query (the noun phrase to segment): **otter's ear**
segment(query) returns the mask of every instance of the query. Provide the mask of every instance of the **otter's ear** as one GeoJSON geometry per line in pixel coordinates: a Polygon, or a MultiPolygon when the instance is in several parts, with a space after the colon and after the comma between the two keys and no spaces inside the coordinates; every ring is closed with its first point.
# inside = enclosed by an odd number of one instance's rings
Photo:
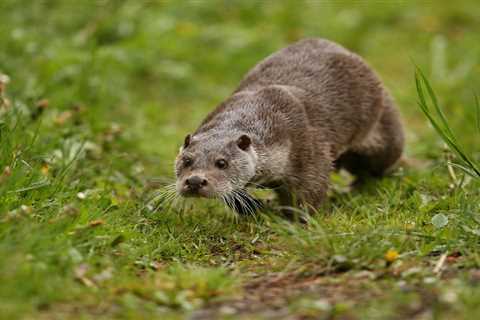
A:
{"type": "Polygon", "coordinates": [[[191,136],[189,133],[185,138],[183,146],[184,149],[188,147],[190,145],[191,141],[191,136]]]}
{"type": "Polygon", "coordinates": [[[249,148],[251,144],[251,140],[249,136],[245,135],[242,135],[237,141],[237,145],[240,149],[245,151],[249,148]]]}

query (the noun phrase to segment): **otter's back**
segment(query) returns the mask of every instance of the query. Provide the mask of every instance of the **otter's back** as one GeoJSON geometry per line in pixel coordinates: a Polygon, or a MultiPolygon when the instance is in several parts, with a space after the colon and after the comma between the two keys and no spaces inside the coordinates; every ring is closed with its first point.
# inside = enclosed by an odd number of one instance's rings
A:
{"type": "Polygon", "coordinates": [[[295,88],[295,93],[304,106],[310,123],[314,126],[319,127],[327,135],[326,139],[330,139],[340,144],[349,144],[357,137],[365,135],[379,118],[381,113],[382,100],[385,94],[379,79],[367,64],[358,56],[339,45],[327,40],[319,39],[307,39],[298,42],[271,55],[256,65],[243,79],[236,92],[247,90],[254,91],[267,86],[278,85],[295,88]]]}

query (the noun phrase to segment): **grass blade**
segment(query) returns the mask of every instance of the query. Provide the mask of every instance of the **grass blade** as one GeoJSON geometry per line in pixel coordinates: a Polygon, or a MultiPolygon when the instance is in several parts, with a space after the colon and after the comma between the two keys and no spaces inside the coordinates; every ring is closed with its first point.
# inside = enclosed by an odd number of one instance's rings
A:
{"type": "MultiPolygon", "coordinates": [[[[438,103],[438,100],[427,78],[420,69],[419,67],[416,67],[415,74],[415,81],[417,93],[419,99],[418,104],[425,115],[431,124],[453,153],[454,152],[458,157],[461,163],[456,163],[455,166],[466,173],[480,179],[480,171],[479,164],[470,158],[457,140],[452,130],[444,113],[438,103]],[[426,98],[426,93],[433,106],[433,110],[430,108],[426,98]]],[[[477,127],[480,133],[480,108],[477,96],[475,96],[475,100],[477,113],[477,127]]]]}
{"type": "Polygon", "coordinates": [[[451,167],[455,167],[459,169],[465,173],[473,178],[478,178],[478,177],[474,171],[473,171],[469,168],[457,163],[451,162],[449,163],[453,166],[451,167]]]}
{"type": "Polygon", "coordinates": [[[436,112],[440,119],[444,129],[446,130],[450,138],[455,141],[455,137],[449,125],[445,115],[441,108],[439,107],[438,100],[428,80],[424,74],[421,70],[422,69],[417,68],[421,78],[422,79],[425,86],[429,95],[429,97],[432,102],[436,112]]]}
{"type": "Polygon", "coordinates": [[[480,103],[477,94],[474,94],[475,101],[476,115],[476,123],[478,132],[480,133],[480,103]]]}

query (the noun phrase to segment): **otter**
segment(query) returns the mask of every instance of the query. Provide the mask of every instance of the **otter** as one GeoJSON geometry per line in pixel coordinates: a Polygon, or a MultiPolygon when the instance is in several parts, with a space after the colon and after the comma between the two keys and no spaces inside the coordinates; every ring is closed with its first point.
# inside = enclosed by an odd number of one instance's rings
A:
{"type": "MultiPolygon", "coordinates": [[[[375,73],[360,56],[329,40],[314,38],[299,41],[267,57],[248,72],[232,95],[207,116],[194,133],[187,135],[176,159],[175,168],[177,193],[185,197],[219,198],[238,213],[252,213],[262,207],[262,203],[248,194],[249,186],[271,188],[278,194],[280,205],[285,208],[297,208],[316,211],[325,199],[332,170],[344,168],[360,179],[367,176],[381,177],[395,165],[402,155],[404,144],[404,134],[400,116],[391,96],[375,73]]],[[[283,211],[288,216],[292,215],[292,209],[283,211]]]]}

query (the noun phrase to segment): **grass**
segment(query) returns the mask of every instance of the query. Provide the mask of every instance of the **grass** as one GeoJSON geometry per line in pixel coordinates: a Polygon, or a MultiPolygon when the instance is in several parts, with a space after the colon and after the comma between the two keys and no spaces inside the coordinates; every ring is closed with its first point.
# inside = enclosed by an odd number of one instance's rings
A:
{"type": "Polygon", "coordinates": [[[53,2],[5,0],[0,3],[0,73],[10,76],[9,84],[3,78],[0,123],[0,318],[48,319],[117,318],[245,318],[411,318],[470,319],[478,316],[480,253],[478,247],[480,232],[479,181],[467,175],[479,161],[475,106],[470,109],[473,86],[480,81],[477,3],[473,1],[442,2],[421,5],[405,2],[380,3],[287,1],[262,3],[249,1],[160,2],[112,1],[53,2]],[[324,213],[311,218],[308,225],[290,224],[271,212],[254,218],[234,219],[218,202],[197,201],[180,211],[149,203],[162,183],[173,180],[173,160],[185,134],[192,131],[210,109],[229,95],[244,73],[263,57],[293,41],[310,35],[330,38],[361,54],[378,72],[398,102],[407,128],[407,156],[428,164],[421,167],[403,167],[390,177],[372,182],[360,191],[345,192],[343,176],[334,176],[335,186],[324,213]],[[416,91],[411,60],[426,70],[417,76],[416,91]],[[427,112],[441,136],[431,129],[422,111],[427,112]]]}
{"type": "MultiPolygon", "coordinates": [[[[415,76],[416,86],[419,99],[419,105],[426,116],[439,135],[454,154],[458,157],[459,161],[457,162],[451,162],[450,164],[460,169],[471,177],[478,179],[480,179],[480,169],[479,165],[465,150],[461,145],[452,130],[444,113],[440,107],[436,96],[428,80],[421,70],[417,69],[415,76]],[[425,90],[427,90],[431,103],[433,104],[434,110],[432,111],[425,97],[425,90]]],[[[477,96],[475,94],[476,124],[477,128],[480,134],[480,107],[477,96]]]]}

